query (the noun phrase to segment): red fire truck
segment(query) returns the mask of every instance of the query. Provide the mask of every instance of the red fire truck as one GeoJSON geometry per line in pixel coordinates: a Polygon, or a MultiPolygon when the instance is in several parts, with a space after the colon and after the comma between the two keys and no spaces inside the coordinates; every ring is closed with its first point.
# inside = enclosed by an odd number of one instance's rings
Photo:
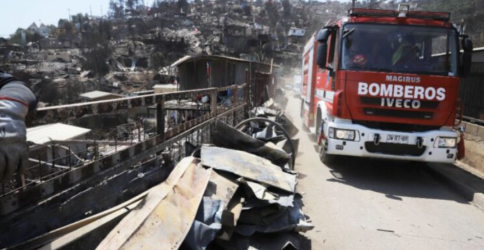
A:
{"type": "Polygon", "coordinates": [[[472,42],[467,36],[461,34],[450,21],[450,13],[411,11],[408,5],[400,5],[398,10],[378,10],[354,8],[348,11],[348,17],[325,27],[312,37],[305,47],[303,57],[303,77],[301,113],[305,126],[313,133],[317,134],[321,160],[325,163],[329,163],[339,155],[407,160],[427,162],[453,162],[464,154],[462,136],[456,124],[458,101],[458,88],[460,79],[470,73],[472,42]]]}

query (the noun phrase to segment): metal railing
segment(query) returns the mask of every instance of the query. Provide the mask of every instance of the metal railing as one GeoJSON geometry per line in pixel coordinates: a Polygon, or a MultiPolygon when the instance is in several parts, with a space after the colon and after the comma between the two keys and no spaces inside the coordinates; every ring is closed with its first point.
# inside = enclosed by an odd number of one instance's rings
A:
{"type": "Polygon", "coordinates": [[[210,142],[210,135],[211,127],[215,120],[220,120],[233,126],[247,117],[247,84],[244,85],[149,95],[103,101],[42,108],[29,117],[27,123],[31,125],[35,125],[58,122],[70,123],[76,119],[91,115],[111,114],[117,112],[125,112],[131,108],[140,107],[156,106],[156,134],[147,134],[138,127],[134,126],[136,137],[131,137],[127,140],[119,140],[117,133],[113,133],[113,138],[109,140],[89,140],[53,141],[48,145],[37,146],[31,147],[31,152],[46,148],[51,149],[52,156],[49,161],[46,157],[31,155],[31,166],[23,176],[15,176],[11,183],[2,186],[0,197],[0,215],[5,215],[55,194],[69,189],[92,178],[96,175],[108,171],[115,174],[161,156],[162,152],[170,154],[175,163],[186,156],[186,142],[196,145],[210,142]],[[186,118],[168,125],[167,118],[170,111],[180,112],[186,118]],[[87,149],[73,152],[69,147],[73,144],[82,144],[87,149]],[[208,96],[210,101],[199,106],[200,96],[208,96]],[[182,105],[177,106],[172,103],[181,103],[192,102],[192,110],[182,105]],[[102,147],[113,147],[114,149],[103,153],[102,147]],[[59,148],[63,149],[64,154],[57,153],[53,154],[59,148]]]}

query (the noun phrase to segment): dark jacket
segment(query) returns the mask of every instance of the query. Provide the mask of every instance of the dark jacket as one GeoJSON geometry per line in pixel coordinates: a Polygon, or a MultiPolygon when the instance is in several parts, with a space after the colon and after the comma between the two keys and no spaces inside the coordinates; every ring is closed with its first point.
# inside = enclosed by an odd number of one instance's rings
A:
{"type": "Polygon", "coordinates": [[[37,100],[34,94],[30,88],[24,83],[17,79],[11,75],[0,71],[0,98],[5,97],[21,101],[29,106],[29,110],[35,110],[37,105],[37,100]]]}

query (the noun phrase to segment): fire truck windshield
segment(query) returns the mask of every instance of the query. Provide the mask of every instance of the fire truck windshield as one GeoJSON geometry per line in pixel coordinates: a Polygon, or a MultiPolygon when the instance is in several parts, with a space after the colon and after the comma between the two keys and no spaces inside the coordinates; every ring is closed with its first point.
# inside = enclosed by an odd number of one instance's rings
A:
{"type": "Polygon", "coordinates": [[[344,26],[342,38],[342,61],[341,65],[342,69],[352,70],[426,74],[435,75],[456,76],[458,67],[457,52],[458,47],[457,42],[456,33],[453,29],[434,27],[427,27],[395,25],[361,24],[348,24],[344,26]]]}

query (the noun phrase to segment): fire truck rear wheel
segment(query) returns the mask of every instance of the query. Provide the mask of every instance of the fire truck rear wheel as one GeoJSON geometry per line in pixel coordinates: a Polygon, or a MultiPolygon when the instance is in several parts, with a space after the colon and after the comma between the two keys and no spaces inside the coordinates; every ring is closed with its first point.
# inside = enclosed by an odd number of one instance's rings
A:
{"type": "Polygon", "coordinates": [[[319,157],[322,163],[326,165],[329,165],[335,162],[336,155],[327,154],[326,146],[326,142],[324,141],[322,141],[320,146],[319,149],[319,157]]]}

